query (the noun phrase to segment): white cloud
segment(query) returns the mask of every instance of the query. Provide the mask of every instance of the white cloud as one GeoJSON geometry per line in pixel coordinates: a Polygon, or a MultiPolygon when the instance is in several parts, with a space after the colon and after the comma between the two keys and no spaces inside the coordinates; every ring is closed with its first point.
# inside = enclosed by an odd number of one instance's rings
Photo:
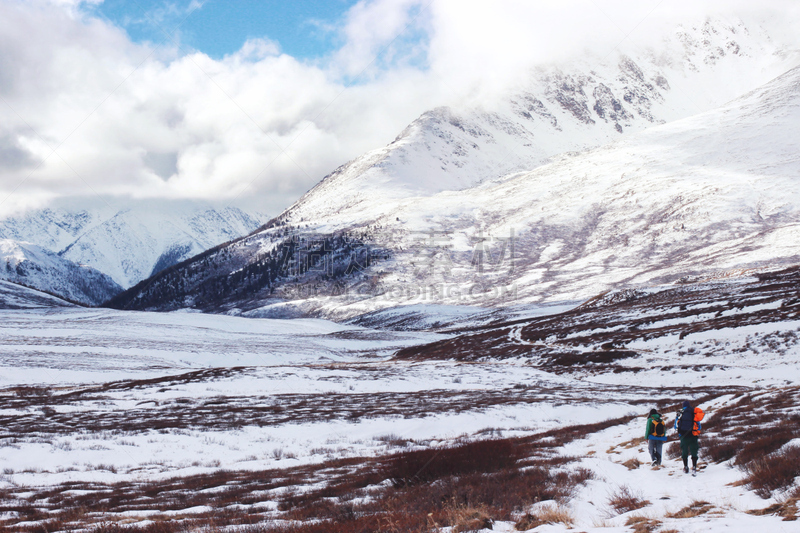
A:
{"type": "Polygon", "coordinates": [[[47,0],[52,4],[58,6],[74,8],[86,4],[91,4],[95,5],[100,4],[104,1],[102,0],[47,0]]]}
{"type": "Polygon", "coordinates": [[[94,194],[145,197],[189,197],[250,203],[275,214],[341,163],[388,142],[409,122],[430,107],[457,100],[479,89],[497,91],[534,63],[559,60],[589,48],[601,55],[627,38],[628,45],[643,46],[664,25],[690,13],[693,18],[723,7],[741,16],[781,16],[780,24],[771,20],[778,34],[794,40],[797,9],[793,2],[687,2],[578,0],[476,2],[459,0],[364,0],[352,8],[340,26],[342,48],[316,63],[303,62],[281,53],[277,42],[249,40],[239,52],[216,61],[200,53],[132,44],[123,31],[78,10],[79,1],[27,2],[0,0],[0,181],[0,211],[8,211],[53,197],[94,194]]]}
{"type": "Polygon", "coordinates": [[[333,66],[341,70],[346,76],[358,76],[377,62],[400,63],[411,54],[408,49],[409,43],[404,37],[424,27],[429,15],[428,10],[430,3],[423,0],[383,0],[370,2],[362,1],[355,5],[349,12],[341,32],[345,43],[334,56],[333,66]]]}
{"type": "Polygon", "coordinates": [[[767,24],[774,33],[798,45],[797,24],[800,19],[800,3],[790,0],[767,0],[763,2],[748,0],[522,0],[504,0],[500,2],[465,2],[461,0],[437,0],[432,5],[434,34],[430,45],[430,59],[432,70],[453,85],[479,85],[483,93],[507,86],[526,72],[530,65],[559,62],[578,55],[590,53],[599,58],[607,57],[617,50],[638,50],[657,45],[665,34],[681,23],[698,23],[708,16],[744,19],[752,23],[767,24]]]}

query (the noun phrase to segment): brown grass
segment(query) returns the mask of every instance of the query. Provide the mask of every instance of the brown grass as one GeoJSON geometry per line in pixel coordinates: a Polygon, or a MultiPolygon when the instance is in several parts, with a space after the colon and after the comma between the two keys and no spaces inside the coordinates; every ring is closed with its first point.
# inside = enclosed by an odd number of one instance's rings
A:
{"type": "Polygon", "coordinates": [[[793,485],[795,477],[800,476],[800,446],[791,446],[762,458],[750,461],[745,467],[746,474],[745,483],[760,496],[765,499],[770,497],[775,490],[787,490],[793,485]]]}
{"type": "MultiPolygon", "coordinates": [[[[113,484],[72,482],[46,488],[18,487],[0,493],[0,512],[14,511],[21,517],[0,523],[0,532],[23,531],[31,533],[79,528],[100,533],[140,533],[116,523],[103,523],[104,517],[128,511],[176,511],[197,506],[209,506],[210,512],[177,518],[159,514],[149,516],[152,523],[141,529],[146,533],[166,533],[200,530],[216,531],[231,526],[242,527],[246,533],[363,533],[369,531],[430,531],[434,526],[468,528],[488,520],[512,520],[534,503],[546,500],[567,501],[577,486],[594,477],[590,470],[569,467],[575,459],[557,454],[562,445],[600,430],[630,421],[629,417],[583,426],[570,426],[526,437],[468,442],[441,448],[404,451],[381,457],[349,458],[279,470],[257,471],[227,471],[148,482],[124,482],[113,484]],[[267,518],[256,508],[246,507],[269,499],[277,502],[282,523],[264,523],[267,518]],[[22,530],[13,524],[23,521],[40,523],[22,530]],[[388,487],[382,482],[388,479],[394,480],[388,487]]],[[[545,519],[567,521],[567,515],[552,512],[545,519]]]]}
{"type": "Polygon", "coordinates": [[[781,503],[774,504],[764,509],[748,511],[748,513],[756,516],[775,515],[782,517],[784,521],[794,521],[798,519],[798,508],[799,502],[797,498],[792,498],[781,503]]]}
{"type": "MultiPolygon", "coordinates": [[[[800,417],[793,417],[793,419],[787,420],[784,425],[780,425],[776,427],[771,427],[767,435],[747,442],[742,446],[740,441],[741,450],[736,454],[735,464],[740,465],[746,465],[752,461],[761,459],[767,455],[778,450],[792,440],[800,436],[800,417]]],[[[764,434],[763,427],[759,431],[760,436],[764,434]]]]}
{"type": "Polygon", "coordinates": [[[638,437],[633,439],[617,445],[617,447],[621,447],[625,449],[630,449],[638,446],[642,446],[647,444],[647,439],[642,437],[638,437]]]}
{"type": "Polygon", "coordinates": [[[626,485],[622,485],[613,493],[609,496],[609,504],[617,514],[621,514],[642,508],[650,504],[650,501],[644,499],[640,493],[634,492],[631,488],[626,485]]]}
{"type": "Polygon", "coordinates": [[[639,468],[642,464],[642,462],[637,458],[633,458],[626,461],[621,464],[629,469],[627,470],[633,470],[639,468]]]}
{"type": "Polygon", "coordinates": [[[741,447],[735,438],[715,437],[707,437],[702,441],[703,449],[703,453],[708,456],[712,462],[723,462],[735,458],[741,447]]]}
{"type": "Polygon", "coordinates": [[[545,524],[545,522],[539,519],[538,516],[528,513],[520,519],[516,521],[515,526],[515,530],[520,531],[527,531],[535,528],[545,524]]]}
{"type": "Polygon", "coordinates": [[[625,525],[628,526],[632,526],[633,533],[653,533],[662,523],[658,520],[641,516],[631,516],[626,520],[625,525]]]}
{"type": "Polygon", "coordinates": [[[484,529],[492,529],[493,522],[490,516],[490,510],[484,506],[476,507],[470,507],[457,504],[453,506],[445,509],[447,520],[452,526],[451,533],[459,533],[484,529]]]}
{"type": "Polygon", "coordinates": [[[570,528],[574,525],[575,520],[571,512],[565,507],[557,505],[546,505],[537,510],[535,513],[528,513],[515,523],[515,529],[519,531],[526,531],[542,525],[560,523],[565,525],[570,528]]]}
{"type": "Polygon", "coordinates": [[[670,443],[666,446],[665,453],[666,457],[670,459],[681,459],[681,454],[680,443],[676,441],[670,443]]]}
{"type": "Polygon", "coordinates": [[[704,422],[704,432],[713,433],[707,437],[701,437],[701,444],[703,451],[712,461],[719,462],[733,459],[736,465],[743,466],[776,451],[795,438],[800,438],[800,415],[797,410],[800,400],[798,387],[791,387],[774,394],[742,395],[738,401],[719,409],[704,422]]]}
{"type": "Polygon", "coordinates": [[[380,472],[382,478],[392,480],[395,487],[399,487],[428,482],[447,476],[455,476],[480,472],[494,472],[506,468],[512,468],[524,453],[524,448],[511,439],[478,441],[444,448],[435,448],[405,452],[393,455],[386,460],[380,472]]]}
{"type": "Polygon", "coordinates": [[[555,524],[560,523],[570,527],[573,525],[575,520],[571,512],[566,508],[562,506],[552,505],[547,505],[538,510],[536,514],[537,518],[545,524],[555,524]]]}
{"type": "Polygon", "coordinates": [[[710,503],[703,501],[699,501],[695,500],[689,505],[676,512],[667,514],[666,518],[692,518],[708,512],[714,507],[710,503]]]}

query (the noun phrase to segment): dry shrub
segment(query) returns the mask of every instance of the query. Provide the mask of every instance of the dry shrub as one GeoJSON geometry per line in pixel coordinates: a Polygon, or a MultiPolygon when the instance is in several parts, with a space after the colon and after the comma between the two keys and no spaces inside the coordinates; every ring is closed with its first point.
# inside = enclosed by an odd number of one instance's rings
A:
{"type": "Polygon", "coordinates": [[[399,436],[393,433],[385,435],[379,436],[374,440],[382,442],[391,447],[408,447],[412,442],[411,440],[399,436]]]}
{"type": "Polygon", "coordinates": [[[741,446],[739,442],[732,438],[709,437],[703,440],[702,444],[703,448],[703,453],[709,457],[712,462],[722,462],[735,458],[741,446]]]}
{"type": "MultiPolygon", "coordinates": [[[[376,458],[355,457],[328,461],[322,464],[263,471],[224,471],[141,483],[121,482],[113,484],[69,483],[41,489],[29,495],[29,489],[12,489],[4,499],[15,504],[0,506],[0,512],[18,511],[21,523],[51,521],[44,527],[19,527],[14,523],[0,524],[0,533],[23,531],[31,533],[76,529],[99,533],[177,533],[188,531],[219,531],[238,527],[244,533],[353,533],[430,531],[437,527],[452,527],[463,521],[453,515],[452,508],[480,510],[489,520],[511,520],[535,503],[546,500],[567,501],[577,486],[594,477],[591,471],[584,468],[567,469],[576,458],[557,456],[555,451],[569,441],[631,419],[627,417],[584,426],[571,426],[524,437],[473,442],[434,450],[408,451],[376,458]],[[177,517],[164,514],[149,517],[155,521],[139,527],[100,522],[112,514],[145,510],[175,511],[203,505],[213,508],[205,514],[177,517]],[[280,523],[265,523],[266,516],[256,509],[238,508],[262,501],[266,491],[276,491],[280,523]],[[394,479],[394,485],[384,486],[386,479],[394,479]],[[69,510],[81,510],[74,517],[69,510]]],[[[469,527],[473,524],[463,523],[458,527],[469,527]]]]}
{"type": "Polygon", "coordinates": [[[551,524],[563,524],[570,528],[574,525],[575,519],[571,512],[566,508],[560,505],[544,505],[534,513],[528,513],[515,523],[515,529],[519,531],[526,531],[542,525],[551,524]]]}
{"type": "Polygon", "coordinates": [[[635,493],[631,488],[626,485],[622,485],[613,493],[609,496],[609,504],[617,514],[621,514],[642,508],[650,504],[650,501],[644,499],[640,493],[635,493]]]}
{"type": "Polygon", "coordinates": [[[538,510],[536,513],[537,518],[546,524],[555,524],[560,523],[570,527],[574,524],[575,519],[569,509],[559,505],[547,505],[538,510]]]}
{"type": "Polygon", "coordinates": [[[545,524],[546,523],[542,521],[536,516],[528,513],[521,518],[522,519],[517,520],[514,527],[518,531],[527,531],[529,530],[545,524]]]}
{"type": "Polygon", "coordinates": [[[626,461],[621,464],[626,467],[630,470],[633,470],[639,468],[642,464],[642,462],[637,458],[633,458],[626,461]]]}
{"type": "Polygon", "coordinates": [[[429,531],[436,527],[455,527],[462,531],[485,526],[490,520],[508,520],[516,513],[538,501],[555,499],[560,500],[566,499],[576,485],[591,478],[591,473],[582,469],[567,472],[547,467],[533,467],[524,469],[511,468],[492,473],[474,473],[457,476],[448,476],[429,483],[416,483],[396,488],[390,487],[354,509],[349,517],[341,516],[337,519],[329,519],[336,510],[336,504],[329,508],[316,502],[309,502],[288,512],[285,517],[306,522],[289,528],[264,530],[291,533],[363,533],[377,531],[391,531],[404,532],[429,531]],[[321,519],[325,522],[312,522],[321,519]]]}
{"type": "Polygon", "coordinates": [[[572,441],[601,431],[610,427],[626,424],[637,417],[634,416],[625,416],[614,419],[611,419],[591,424],[561,427],[557,429],[548,431],[536,436],[538,439],[550,438],[552,446],[561,446],[572,441]]]}
{"type": "Polygon", "coordinates": [[[592,518],[592,526],[595,528],[608,528],[615,527],[612,521],[606,518],[596,516],[592,518]]]}
{"type": "Polygon", "coordinates": [[[12,531],[16,533],[48,533],[52,531],[61,531],[67,529],[65,523],[57,519],[50,520],[45,520],[35,524],[16,526],[16,525],[11,529],[3,527],[0,531],[12,531]]]}
{"type": "Polygon", "coordinates": [[[747,511],[750,514],[758,516],[771,515],[776,515],[782,517],[784,521],[794,521],[798,519],[798,506],[800,506],[800,497],[791,497],[783,502],[774,504],[764,509],[747,511]]]}
{"type": "Polygon", "coordinates": [[[587,479],[583,471],[571,472],[555,471],[549,468],[535,467],[520,471],[509,469],[490,475],[474,474],[441,480],[433,484],[407,488],[397,492],[395,498],[402,503],[397,507],[407,509],[415,509],[427,513],[441,508],[441,501],[456,502],[465,506],[490,508],[494,517],[498,519],[510,518],[512,513],[520,511],[538,501],[549,500],[565,500],[570,496],[573,488],[587,479]]]}
{"type": "Polygon", "coordinates": [[[680,444],[677,440],[667,445],[665,454],[667,458],[674,459],[681,459],[681,453],[680,444]]]}
{"type": "Polygon", "coordinates": [[[750,488],[763,498],[769,498],[774,490],[785,490],[791,487],[796,477],[800,475],[800,446],[791,446],[763,458],[754,460],[745,465],[744,469],[747,473],[745,481],[750,488]]]}
{"type": "Polygon", "coordinates": [[[789,414],[792,410],[796,411],[798,406],[797,388],[792,388],[773,395],[743,396],[736,402],[718,410],[704,422],[704,430],[715,434],[707,438],[701,438],[701,445],[710,459],[717,462],[735,459],[735,464],[743,466],[776,451],[794,439],[800,437],[800,415],[795,413],[789,414]]]}
{"type": "Polygon", "coordinates": [[[692,518],[708,512],[714,507],[710,503],[703,501],[699,501],[695,500],[689,505],[676,512],[667,514],[666,518],[692,518]]]}
{"type": "Polygon", "coordinates": [[[489,473],[513,467],[521,455],[521,450],[510,438],[501,440],[488,440],[471,442],[451,447],[418,450],[400,453],[389,458],[385,463],[381,473],[384,478],[391,480],[396,487],[425,483],[446,477],[475,473],[489,473]]]}
{"type": "Polygon", "coordinates": [[[633,533],[652,533],[660,526],[661,522],[658,520],[641,516],[631,516],[626,520],[625,525],[633,527],[633,533]]]}
{"type": "Polygon", "coordinates": [[[645,445],[648,440],[643,437],[638,437],[631,440],[618,445],[618,446],[626,449],[630,449],[641,445],[645,445]]]}
{"type": "Polygon", "coordinates": [[[490,510],[484,506],[472,507],[460,505],[455,505],[445,510],[448,523],[452,524],[452,533],[459,533],[484,529],[492,529],[493,522],[490,516],[490,510]]]}
{"type": "MultiPolygon", "coordinates": [[[[778,426],[770,429],[767,435],[744,445],[736,457],[735,464],[740,465],[746,465],[755,460],[759,460],[772,453],[778,450],[786,444],[800,435],[795,427],[778,426]]],[[[763,434],[763,427],[758,433],[763,434]]]]}
{"type": "Polygon", "coordinates": [[[199,521],[166,520],[168,521],[158,521],[150,523],[140,527],[133,524],[104,523],[99,525],[92,529],[92,533],[171,533],[188,532],[199,526],[199,521]]]}

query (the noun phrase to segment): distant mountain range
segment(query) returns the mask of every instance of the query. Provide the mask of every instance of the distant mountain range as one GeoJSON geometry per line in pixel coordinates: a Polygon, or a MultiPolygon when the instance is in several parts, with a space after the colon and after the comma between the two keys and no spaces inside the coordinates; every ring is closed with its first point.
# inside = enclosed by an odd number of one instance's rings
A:
{"type": "Polygon", "coordinates": [[[585,61],[533,71],[525,87],[517,87],[502,100],[467,109],[439,108],[423,114],[391,144],[356,159],[334,171],[285,212],[257,232],[170,267],[116,297],[109,305],[127,309],[171,310],[185,307],[253,316],[289,316],[300,313],[346,318],[383,308],[410,303],[465,304],[495,307],[511,303],[585,298],[616,286],[667,282],[692,274],[771,266],[800,261],[800,206],[795,128],[800,121],[800,71],[794,69],[798,55],[775,48],[764,32],[735,23],[709,22],[680,29],[658,50],[618,56],[612,61],[585,61]]]}
{"type": "MultiPolygon", "coordinates": [[[[90,267],[82,267],[36,245],[4,239],[0,241],[0,279],[50,294],[69,301],[85,305],[97,306],[123,290],[108,276],[90,267]]],[[[45,301],[44,297],[37,297],[41,301],[45,301]]]]}
{"type": "Polygon", "coordinates": [[[148,201],[129,201],[117,206],[108,205],[101,199],[84,199],[54,207],[27,212],[23,215],[0,220],[0,238],[33,243],[73,263],[89,266],[108,275],[122,288],[126,288],[166,267],[170,266],[215,245],[246,235],[264,223],[268,217],[258,213],[248,213],[238,208],[230,207],[219,210],[200,202],[154,200],[148,201]]]}

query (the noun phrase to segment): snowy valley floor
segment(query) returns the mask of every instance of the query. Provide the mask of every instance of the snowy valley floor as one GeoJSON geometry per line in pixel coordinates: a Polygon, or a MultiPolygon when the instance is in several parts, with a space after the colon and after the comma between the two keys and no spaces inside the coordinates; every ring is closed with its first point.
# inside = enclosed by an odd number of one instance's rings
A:
{"type": "MultiPolygon", "coordinates": [[[[688,335],[626,339],[625,350],[590,346],[574,315],[560,319],[573,332],[538,341],[535,333],[549,317],[479,330],[487,345],[512,357],[428,358],[422,356],[464,338],[464,331],[445,333],[381,331],[316,320],[265,320],[183,313],[157,314],[71,308],[0,311],[0,524],[3,531],[116,530],[126,523],[154,531],[369,531],[474,530],[491,525],[494,531],[742,531],[796,531],[798,458],[800,397],[797,380],[799,322],[789,315],[772,322],[746,320],[741,328],[726,322],[722,330],[697,327],[701,320],[748,311],[745,304],[728,313],[673,314],[680,308],[666,298],[661,314],[651,305],[650,325],[691,324],[688,335]],[[643,436],[646,413],[655,405],[670,418],[683,399],[695,400],[707,413],[707,430],[701,441],[701,471],[696,478],[684,474],[673,452],[660,470],[651,469],[643,436]],[[569,362],[574,349],[586,356],[581,366],[569,362]]],[[[602,305],[604,328],[629,331],[614,320],[633,312],[612,299],[602,305]]],[[[758,314],[777,307],[763,301],[750,309],[758,314]]],[[[593,335],[603,328],[589,320],[593,335]]]]}

